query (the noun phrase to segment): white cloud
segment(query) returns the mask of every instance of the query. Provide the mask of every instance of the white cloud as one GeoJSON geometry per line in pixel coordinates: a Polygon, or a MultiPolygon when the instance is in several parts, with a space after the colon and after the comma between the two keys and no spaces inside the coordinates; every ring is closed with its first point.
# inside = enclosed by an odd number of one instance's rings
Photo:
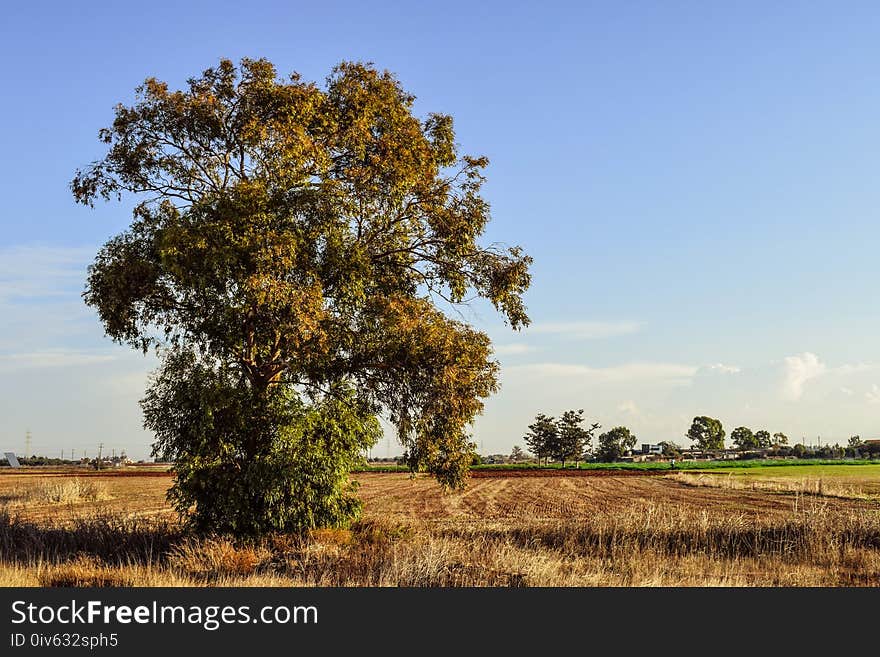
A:
{"type": "Polygon", "coordinates": [[[503,370],[507,373],[525,374],[536,377],[547,377],[576,378],[593,382],[629,382],[651,380],[668,380],[679,381],[686,380],[693,376],[698,369],[694,366],[670,363],[633,363],[597,368],[581,365],[561,363],[537,363],[525,365],[510,366],[503,370]]]}
{"type": "Polygon", "coordinates": [[[636,333],[640,328],[640,323],[629,321],[602,322],[598,321],[579,321],[577,322],[562,322],[538,323],[526,329],[529,334],[550,334],[561,335],[579,339],[594,339],[614,337],[636,333]]]}
{"type": "Polygon", "coordinates": [[[717,363],[699,368],[703,371],[722,374],[736,374],[742,371],[740,367],[721,363],[717,363]]]}
{"type": "Polygon", "coordinates": [[[839,388],[839,391],[843,394],[850,397],[854,395],[856,393],[851,389],[849,388],[844,386],[839,388]]]}
{"type": "Polygon", "coordinates": [[[876,384],[872,384],[871,389],[865,393],[865,397],[869,404],[875,405],[880,403],[880,386],[876,384]]]}
{"type": "Polygon", "coordinates": [[[786,357],[784,361],[784,378],[782,388],[782,398],[792,401],[798,400],[802,397],[805,385],[808,381],[818,378],[826,372],[826,367],[815,354],[807,352],[798,355],[786,357]]]}
{"type": "Polygon", "coordinates": [[[494,345],[494,353],[499,356],[504,355],[515,355],[527,353],[534,351],[534,347],[521,343],[512,343],[508,344],[494,345]]]}
{"type": "Polygon", "coordinates": [[[636,403],[632,400],[627,400],[617,405],[617,410],[620,412],[631,415],[638,415],[641,413],[636,403]]]}
{"type": "Polygon", "coordinates": [[[81,289],[85,280],[87,266],[98,250],[93,247],[14,246],[0,247],[0,302],[25,299],[30,300],[43,297],[65,296],[72,288],[81,289]]]}
{"type": "Polygon", "coordinates": [[[27,369],[64,367],[85,365],[116,360],[114,354],[84,351],[45,350],[32,352],[0,355],[0,371],[13,371],[27,369]]]}

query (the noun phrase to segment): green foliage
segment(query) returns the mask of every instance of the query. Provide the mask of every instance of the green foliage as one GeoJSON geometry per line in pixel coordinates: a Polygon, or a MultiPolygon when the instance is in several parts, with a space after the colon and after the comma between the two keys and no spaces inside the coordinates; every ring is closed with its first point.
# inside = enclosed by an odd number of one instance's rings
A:
{"type": "Polygon", "coordinates": [[[529,430],[526,434],[523,439],[530,451],[539,461],[550,457],[553,452],[553,447],[557,441],[558,433],[558,426],[554,417],[543,414],[538,414],[535,419],[534,423],[528,425],[529,430]]]}
{"type": "Polygon", "coordinates": [[[557,421],[556,441],[551,447],[551,455],[562,463],[563,468],[566,460],[581,460],[585,454],[590,452],[593,434],[601,425],[594,423],[588,430],[581,426],[584,422],[583,409],[565,411],[557,421]]]}
{"type": "MultiPolygon", "coordinates": [[[[797,470],[802,469],[804,474],[809,474],[814,466],[820,465],[849,466],[872,466],[880,469],[880,463],[876,460],[832,460],[828,459],[802,460],[772,460],[764,459],[742,460],[725,460],[711,461],[677,461],[674,469],[691,471],[718,470],[724,471],[746,469],[778,468],[797,470]]],[[[616,470],[639,471],[652,470],[669,471],[669,464],[663,460],[652,462],[592,462],[580,465],[580,470],[616,470]]],[[[487,464],[474,467],[473,470],[506,471],[547,469],[554,470],[562,470],[559,463],[545,466],[536,464],[487,464]]],[[[574,467],[570,465],[566,469],[574,467]]]]}
{"type": "Polygon", "coordinates": [[[734,429],[731,434],[732,442],[736,445],[739,450],[756,449],[759,445],[756,435],[748,428],[740,426],[734,429]]]}
{"type": "Polygon", "coordinates": [[[414,99],[391,74],[364,64],[344,62],[331,71],[324,89],[295,75],[280,80],[270,61],[243,59],[238,67],[225,59],[177,92],[152,77],[139,86],[134,104],[117,106],[113,124],[99,133],[107,155],[75,175],[71,187],[76,201],[89,205],[130,192],[138,201],[130,227],[106,243],[90,267],[84,298],[97,312],[109,337],[145,351],[155,347],[161,354],[199,353],[203,371],[188,371],[189,383],[170,375],[182,362],[159,374],[160,385],[196,386],[205,397],[199,411],[174,390],[151,389],[147,425],[158,428],[158,450],[175,454],[180,505],[197,497],[203,525],[224,526],[234,496],[262,499],[240,503],[245,507],[272,506],[270,526],[312,523],[296,499],[307,499],[317,518],[340,518],[348,507],[331,494],[316,469],[327,468],[327,482],[348,462],[347,447],[323,460],[319,452],[341,437],[304,444],[311,400],[316,413],[329,413],[329,397],[355,406],[360,420],[384,413],[395,426],[411,469],[431,471],[444,486],[462,486],[474,447],[466,430],[483,408],[483,400],[498,389],[498,369],[488,336],[441,313],[436,304],[459,304],[478,296],[489,300],[515,330],[530,323],[521,297],[530,284],[530,258],[517,247],[482,246],[479,241],[491,216],[481,193],[487,158],[458,154],[451,116],[432,114],[421,120],[412,114],[414,99]],[[230,466],[229,454],[244,449],[257,461],[230,466]],[[300,498],[289,496],[282,476],[306,486],[300,498]]]}
{"type": "Polygon", "coordinates": [[[538,413],[534,423],[529,425],[529,431],[523,438],[529,449],[539,460],[550,458],[561,461],[563,468],[566,460],[581,460],[591,449],[591,443],[594,432],[601,425],[593,424],[588,430],[582,427],[584,420],[583,409],[565,411],[560,419],[538,413]]]}
{"type": "Polygon", "coordinates": [[[703,450],[717,450],[724,449],[724,442],[725,432],[720,421],[716,419],[706,416],[695,417],[686,437],[695,443],[695,448],[703,450]]]}
{"type": "Polygon", "coordinates": [[[759,430],[754,435],[758,448],[770,448],[773,444],[773,440],[771,435],[769,431],[765,430],[759,430]]]}
{"type": "Polygon", "coordinates": [[[785,446],[789,444],[789,439],[786,434],[781,432],[773,433],[773,444],[781,446],[785,446]]]}
{"type": "Polygon", "coordinates": [[[636,436],[632,434],[628,428],[622,426],[618,426],[600,435],[598,439],[598,446],[597,457],[600,461],[607,462],[612,462],[620,458],[629,450],[634,449],[636,442],[636,436]]]}
{"type": "Polygon", "coordinates": [[[353,391],[341,389],[307,404],[282,386],[263,391],[254,389],[230,368],[215,368],[188,351],[174,351],[166,355],[142,402],[146,426],[157,434],[153,454],[174,462],[175,482],[168,494],[172,505],[195,529],[255,534],[271,531],[345,526],[358,515],[360,506],[348,477],[349,470],[361,463],[363,452],[377,442],[382,428],[368,409],[359,408],[353,391]]]}
{"type": "Polygon", "coordinates": [[[680,458],[682,454],[682,447],[677,443],[670,441],[662,441],[658,444],[661,446],[663,456],[673,458],[680,458]]]}

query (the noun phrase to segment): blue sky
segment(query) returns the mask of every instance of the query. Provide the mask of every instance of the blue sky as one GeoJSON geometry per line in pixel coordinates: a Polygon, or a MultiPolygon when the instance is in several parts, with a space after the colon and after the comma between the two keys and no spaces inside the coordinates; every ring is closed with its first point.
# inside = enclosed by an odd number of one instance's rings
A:
{"type": "Polygon", "coordinates": [[[489,402],[474,431],[485,452],[510,451],[535,413],[580,408],[606,427],[627,423],[643,442],[682,439],[694,414],[714,415],[730,430],[740,424],[783,431],[798,439],[844,442],[851,435],[880,436],[880,351],[876,339],[880,184],[879,6],[868,2],[767,2],[422,3],[33,3],[6,8],[0,35],[3,73],[0,246],[0,445],[21,451],[29,427],[36,451],[95,450],[98,442],[146,457],[152,437],[142,430],[138,403],[153,361],[104,340],[97,318],[79,299],[86,266],[102,243],[129,223],[130,203],[99,205],[94,211],[75,205],[67,187],[75,169],[102,155],[96,131],[110,122],[113,104],[131,100],[134,87],[150,74],[177,86],[223,57],[268,57],[282,71],[321,81],[340,59],[369,60],[394,72],[417,98],[416,111],[453,114],[462,151],[491,158],[486,193],[495,217],[485,238],[522,245],[534,258],[534,283],[526,298],[535,325],[519,334],[510,332],[482,305],[465,314],[494,338],[502,365],[502,391],[489,402]]]}

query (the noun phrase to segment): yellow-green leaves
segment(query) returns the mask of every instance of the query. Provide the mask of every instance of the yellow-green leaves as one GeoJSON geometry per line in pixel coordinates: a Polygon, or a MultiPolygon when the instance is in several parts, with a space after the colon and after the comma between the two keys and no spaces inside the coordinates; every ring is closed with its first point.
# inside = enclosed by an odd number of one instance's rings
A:
{"type": "MultiPolygon", "coordinates": [[[[322,88],[294,74],[281,80],[270,61],[246,58],[237,65],[226,59],[177,90],[152,77],[143,83],[132,106],[117,105],[113,124],[99,133],[108,150],[104,158],[77,173],[70,187],[81,204],[129,192],[141,200],[129,230],[107,242],[90,270],[85,299],[97,309],[109,336],[140,348],[175,346],[195,351],[239,378],[258,397],[280,391],[316,401],[331,398],[340,385],[349,386],[361,407],[388,414],[396,424],[413,467],[430,470],[448,485],[461,484],[472,448],[466,429],[497,386],[497,368],[487,336],[444,316],[435,305],[438,299],[458,304],[475,295],[489,299],[514,329],[529,324],[522,297],[530,282],[530,258],[519,249],[480,245],[491,211],[481,192],[487,160],[457,153],[452,117],[438,113],[419,118],[412,113],[414,98],[392,74],[363,63],[344,62],[333,69],[322,88]]],[[[269,430],[253,444],[254,449],[269,449],[279,438],[269,430]]]]}

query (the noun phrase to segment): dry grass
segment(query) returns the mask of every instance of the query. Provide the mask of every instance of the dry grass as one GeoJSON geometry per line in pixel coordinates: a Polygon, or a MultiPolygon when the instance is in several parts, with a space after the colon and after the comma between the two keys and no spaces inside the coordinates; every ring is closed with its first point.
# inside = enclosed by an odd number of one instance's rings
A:
{"type": "Polygon", "coordinates": [[[200,540],[189,538],[174,547],[168,555],[167,564],[173,570],[208,581],[212,581],[226,577],[246,577],[255,573],[259,567],[273,558],[273,552],[263,545],[236,545],[231,539],[215,538],[200,540]]]}
{"type": "MultiPolygon", "coordinates": [[[[40,513],[0,511],[0,586],[749,586],[880,586],[880,505],[854,496],[842,497],[824,482],[820,494],[800,488],[724,487],[721,482],[673,477],[479,480],[462,493],[443,495],[431,481],[398,475],[372,475],[360,478],[367,511],[365,519],[347,530],[317,530],[304,535],[273,535],[256,542],[217,537],[186,537],[168,515],[127,511],[116,489],[111,509],[50,519],[40,513]]],[[[152,510],[155,501],[138,487],[144,507],[152,510]]]]}
{"type": "Polygon", "coordinates": [[[39,481],[32,485],[13,488],[4,492],[2,499],[8,506],[47,505],[67,504],[67,505],[108,500],[112,498],[107,487],[103,482],[76,477],[74,478],[56,478],[39,481]]]}
{"type": "Polygon", "coordinates": [[[876,500],[879,496],[868,491],[863,484],[830,478],[814,477],[780,477],[759,479],[733,475],[733,473],[724,474],[694,473],[677,473],[666,477],[688,486],[701,487],[710,487],[738,491],[746,490],[790,493],[856,500],[876,500]]]}

